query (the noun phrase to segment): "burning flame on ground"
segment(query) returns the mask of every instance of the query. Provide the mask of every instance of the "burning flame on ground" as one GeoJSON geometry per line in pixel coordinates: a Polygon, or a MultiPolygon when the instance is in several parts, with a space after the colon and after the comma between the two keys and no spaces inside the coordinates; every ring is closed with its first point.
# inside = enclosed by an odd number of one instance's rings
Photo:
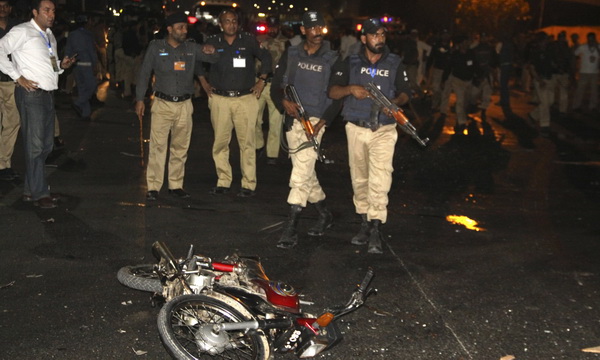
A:
{"type": "Polygon", "coordinates": [[[446,220],[451,223],[464,226],[465,227],[470,230],[479,231],[486,231],[485,229],[477,226],[478,222],[466,216],[458,215],[448,215],[447,217],[446,215],[446,220]]]}

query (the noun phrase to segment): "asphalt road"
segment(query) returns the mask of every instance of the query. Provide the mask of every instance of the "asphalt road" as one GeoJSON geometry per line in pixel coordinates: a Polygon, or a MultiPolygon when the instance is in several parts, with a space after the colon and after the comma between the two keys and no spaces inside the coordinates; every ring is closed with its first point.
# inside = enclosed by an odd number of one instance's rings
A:
{"type": "MultiPolygon", "coordinates": [[[[258,159],[258,186],[255,198],[236,198],[240,180],[237,145],[232,145],[231,157],[235,173],[231,194],[212,197],[207,191],[217,183],[211,155],[212,133],[205,99],[197,99],[193,137],[187,165],[185,188],[193,195],[189,200],[171,199],[164,188],[157,203],[146,204],[144,168],[141,163],[140,128],[130,105],[109,89],[105,106],[96,110],[90,122],[79,121],[71,109],[68,95],[57,94],[57,108],[67,149],[56,155],[47,169],[52,190],[63,195],[58,209],[41,210],[21,201],[22,181],[0,182],[0,359],[168,359],[155,330],[158,308],[152,306],[149,294],[126,288],[115,277],[121,266],[153,262],[150,245],[158,239],[167,243],[176,255],[184,256],[190,243],[198,252],[218,259],[235,252],[260,256],[269,277],[288,282],[316,304],[305,309],[312,314],[329,305],[343,303],[369,266],[375,268],[378,294],[370,298],[366,306],[343,319],[344,341],[318,359],[503,359],[534,360],[559,359],[599,359],[600,355],[581,350],[600,346],[600,158],[598,113],[555,117],[550,137],[541,137],[527,124],[526,113],[532,108],[524,94],[513,91],[513,115],[507,117],[494,105],[485,124],[475,115],[474,127],[467,136],[453,135],[454,115],[443,123],[423,112],[414,124],[433,140],[425,150],[402,134],[397,145],[383,256],[367,254],[365,247],[351,246],[349,240],[359,228],[359,218],[354,214],[344,131],[340,122],[328,128],[323,142],[330,164],[318,164],[318,173],[336,224],[322,239],[304,235],[317,216],[313,207],[303,211],[299,227],[302,235],[297,249],[284,251],[275,247],[289,207],[286,203],[290,163],[282,153],[279,166],[268,166],[264,155],[258,159]],[[448,215],[463,215],[478,222],[476,231],[448,221],[448,215]]],[[[17,172],[25,171],[20,139],[12,163],[17,172]]],[[[150,125],[146,118],[142,131],[147,139],[150,125]]]]}

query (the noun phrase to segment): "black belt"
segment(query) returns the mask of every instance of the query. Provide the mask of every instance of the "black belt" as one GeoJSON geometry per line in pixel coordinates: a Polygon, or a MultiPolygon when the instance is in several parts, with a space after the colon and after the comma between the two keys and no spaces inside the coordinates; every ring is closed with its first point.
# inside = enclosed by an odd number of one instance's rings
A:
{"type": "Polygon", "coordinates": [[[246,95],[252,93],[252,90],[248,89],[249,90],[240,90],[242,91],[234,90],[219,90],[215,89],[214,91],[213,89],[213,93],[221,96],[232,97],[238,97],[246,95]]]}
{"type": "Polygon", "coordinates": [[[158,91],[154,93],[155,96],[161,99],[172,102],[181,102],[192,98],[191,94],[182,95],[178,96],[173,96],[162,93],[163,92],[158,92],[158,91]]]}
{"type": "Polygon", "coordinates": [[[9,76],[5,74],[1,73],[0,74],[0,82],[13,82],[13,79],[9,76]]]}
{"type": "Polygon", "coordinates": [[[365,121],[358,121],[352,123],[354,124],[361,127],[371,129],[372,131],[376,131],[377,130],[381,127],[385,125],[386,124],[374,123],[373,123],[365,121]]]}

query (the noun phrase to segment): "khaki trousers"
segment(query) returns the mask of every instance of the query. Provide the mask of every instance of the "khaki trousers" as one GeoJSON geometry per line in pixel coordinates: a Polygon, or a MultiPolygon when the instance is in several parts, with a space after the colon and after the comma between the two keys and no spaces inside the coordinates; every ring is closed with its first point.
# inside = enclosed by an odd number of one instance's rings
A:
{"type": "Polygon", "coordinates": [[[255,190],[257,181],[256,176],[256,162],[255,131],[258,114],[258,102],[254,94],[250,94],[238,97],[226,97],[213,94],[209,99],[208,105],[211,112],[211,121],[215,136],[212,153],[218,179],[217,186],[230,188],[232,181],[232,170],[229,160],[229,146],[233,130],[235,131],[240,151],[240,164],[242,176],[241,185],[244,189],[255,190]]]}
{"type": "Polygon", "coordinates": [[[539,101],[538,105],[530,114],[532,118],[538,122],[540,127],[546,127],[550,126],[550,108],[554,101],[556,82],[556,77],[554,74],[551,79],[544,79],[544,84],[543,88],[538,80],[534,80],[534,86],[538,95],[539,101]]]}
{"type": "MultiPolygon", "coordinates": [[[[314,203],[324,200],[326,196],[317,178],[315,166],[318,157],[317,153],[312,146],[290,154],[292,165],[292,170],[289,183],[290,189],[287,201],[290,205],[299,205],[306,208],[307,202],[314,203]]],[[[302,144],[308,141],[304,129],[299,121],[294,120],[292,128],[286,132],[286,136],[290,150],[296,149],[302,144]]],[[[320,143],[326,128],[323,126],[317,135],[317,139],[320,143]]],[[[318,123],[320,119],[316,117],[311,117],[310,121],[314,126],[318,123]]]]}
{"type": "Polygon", "coordinates": [[[564,114],[568,112],[569,91],[569,87],[570,83],[569,78],[569,74],[554,74],[558,94],[559,112],[564,114]]]}
{"type": "Polygon", "coordinates": [[[192,130],[192,121],[193,107],[191,99],[181,102],[172,102],[160,99],[154,98],[151,110],[152,115],[148,162],[146,175],[148,191],[160,191],[164,180],[167,146],[169,147],[168,181],[169,189],[183,189],[185,166],[192,130]],[[169,146],[169,133],[171,138],[169,146]]]}
{"type": "Polygon", "coordinates": [[[462,80],[452,75],[450,75],[445,84],[442,96],[442,102],[440,108],[440,113],[449,114],[449,101],[451,92],[454,91],[456,98],[455,108],[457,119],[457,124],[460,125],[467,123],[466,102],[466,97],[471,85],[471,82],[462,80]]]}
{"type": "Polygon", "coordinates": [[[11,81],[0,82],[0,138],[0,170],[8,168],[11,168],[11,158],[14,151],[15,144],[20,128],[20,118],[18,110],[16,106],[14,95],[15,83],[11,81]]]}
{"type": "Polygon", "coordinates": [[[277,158],[279,154],[281,132],[283,116],[277,109],[270,96],[271,83],[267,83],[258,101],[258,115],[256,127],[256,148],[259,149],[265,146],[264,136],[262,131],[263,117],[263,113],[266,105],[268,110],[269,128],[267,139],[266,149],[267,157],[272,158],[277,158]]]}
{"type": "Polygon", "coordinates": [[[493,91],[491,84],[492,80],[491,75],[489,75],[485,78],[484,78],[478,86],[472,85],[470,87],[470,102],[476,104],[478,97],[481,97],[481,102],[479,105],[479,109],[486,110],[488,109],[490,104],[493,91]]]}
{"type": "Polygon", "coordinates": [[[596,109],[598,104],[598,88],[597,84],[598,80],[598,73],[580,73],[578,78],[576,91],[573,106],[574,110],[580,108],[582,105],[584,94],[587,88],[589,87],[590,93],[590,97],[589,104],[588,108],[591,110],[596,109]]]}
{"type": "Polygon", "coordinates": [[[358,126],[348,122],[346,126],[350,171],[354,195],[353,200],[357,214],[367,214],[368,220],[378,219],[384,224],[387,220],[387,206],[389,201],[388,196],[392,181],[393,161],[395,146],[398,136],[395,124],[383,126],[374,132],[369,129],[358,126]]]}

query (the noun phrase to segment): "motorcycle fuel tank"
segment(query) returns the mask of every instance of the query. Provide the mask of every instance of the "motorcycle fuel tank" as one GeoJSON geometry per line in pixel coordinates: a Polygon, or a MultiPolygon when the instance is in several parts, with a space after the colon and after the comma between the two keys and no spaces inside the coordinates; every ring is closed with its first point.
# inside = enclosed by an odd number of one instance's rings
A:
{"type": "Polygon", "coordinates": [[[287,308],[286,310],[294,312],[299,312],[300,309],[299,304],[299,298],[297,293],[293,287],[280,281],[269,281],[261,279],[255,279],[254,282],[263,289],[267,297],[267,301],[276,306],[287,308]]]}

